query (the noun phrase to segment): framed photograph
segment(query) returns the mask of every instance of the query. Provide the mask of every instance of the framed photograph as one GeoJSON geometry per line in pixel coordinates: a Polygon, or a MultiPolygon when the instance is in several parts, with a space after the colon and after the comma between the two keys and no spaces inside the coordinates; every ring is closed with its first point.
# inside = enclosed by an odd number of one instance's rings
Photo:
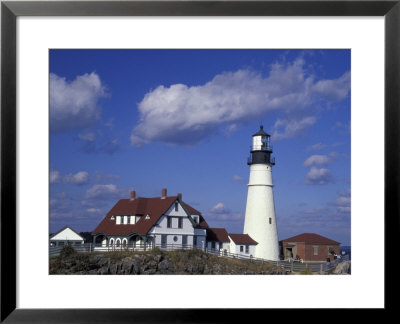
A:
{"type": "MultiPolygon", "coordinates": [[[[399,95],[400,1],[125,1],[121,2],[103,1],[3,1],[1,7],[1,158],[1,320],[7,323],[26,322],[83,323],[90,321],[115,322],[224,322],[234,319],[238,312],[265,312],[271,309],[334,309],[357,308],[390,309],[393,274],[387,264],[392,257],[389,248],[398,234],[399,95]],[[50,261],[67,245],[92,251],[130,250],[192,246],[210,253],[220,253],[239,258],[275,260],[277,267],[293,274],[293,263],[305,264],[298,276],[244,275],[211,275],[215,269],[200,276],[172,275],[121,276],[109,266],[75,270],[68,273],[50,261]],[[338,243],[351,247],[351,276],[326,275],[332,262],[346,253],[338,243]],[[288,297],[292,290],[303,292],[301,300],[288,297]],[[263,225],[274,240],[264,240],[263,225]],[[259,175],[261,171],[270,174],[274,170],[274,179],[259,175]],[[252,208],[266,210],[262,219],[252,208]],[[242,162],[242,151],[250,157],[242,162]],[[362,289],[367,281],[368,294],[362,289]],[[225,298],[215,298],[221,291],[225,298]]],[[[144,274],[161,274],[148,268],[144,274]]]]}

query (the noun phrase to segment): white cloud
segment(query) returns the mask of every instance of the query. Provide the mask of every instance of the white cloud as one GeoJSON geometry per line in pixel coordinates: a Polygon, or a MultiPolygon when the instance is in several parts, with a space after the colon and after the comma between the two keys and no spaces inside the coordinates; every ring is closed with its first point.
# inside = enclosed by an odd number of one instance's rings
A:
{"type": "Polygon", "coordinates": [[[96,132],[86,132],[78,134],[78,138],[83,144],[82,148],[84,152],[89,153],[103,153],[112,154],[116,152],[120,149],[119,139],[110,137],[109,133],[104,134],[104,132],[98,131],[96,132]]]}
{"type": "Polygon", "coordinates": [[[50,183],[60,183],[61,181],[61,177],[59,171],[52,170],[51,172],[50,170],[49,180],[50,178],[50,183]]]}
{"type": "Polygon", "coordinates": [[[318,166],[325,165],[326,165],[332,162],[332,158],[326,155],[313,155],[306,159],[306,160],[303,164],[304,167],[308,167],[314,165],[318,166]]]}
{"type": "Polygon", "coordinates": [[[89,181],[89,176],[88,172],[84,171],[81,171],[74,174],[71,173],[66,175],[61,175],[59,171],[53,170],[51,171],[50,172],[50,182],[51,184],[64,183],[79,185],[87,184],[89,181]]]}
{"type": "Polygon", "coordinates": [[[311,169],[306,176],[305,182],[306,184],[317,185],[322,185],[327,184],[333,182],[333,177],[331,173],[328,169],[312,167],[311,169]]]}
{"type": "Polygon", "coordinates": [[[99,76],[94,72],[78,76],[71,83],[64,78],[50,72],[50,127],[52,132],[57,132],[66,131],[72,129],[81,129],[89,126],[99,120],[102,111],[98,105],[98,100],[106,95],[104,86],[103,86],[99,76]]]}
{"type": "Polygon", "coordinates": [[[81,171],[74,174],[61,175],[59,171],[53,170],[51,171],[50,172],[50,183],[54,184],[57,183],[66,183],[75,184],[79,185],[88,183],[89,178],[89,174],[85,171],[81,171]]]}
{"type": "Polygon", "coordinates": [[[84,171],[82,171],[75,174],[69,174],[64,177],[64,182],[65,182],[78,185],[85,184],[89,181],[89,176],[88,172],[84,171]]]}
{"type": "Polygon", "coordinates": [[[122,196],[121,192],[117,187],[116,185],[112,184],[108,184],[106,185],[95,185],[91,188],[86,191],[86,198],[89,199],[110,199],[119,198],[122,196]]]}
{"type": "Polygon", "coordinates": [[[238,182],[242,182],[246,181],[246,179],[238,175],[234,175],[233,180],[233,181],[238,182]]]}
{"type": "Polygon", "coordinates": [[[102,212],[100,209],[94,208],[88,208],[86,211],[89,213],[93,213],[98,214],[102,212]]]}
{"type": "Polygon", "coordinates": [[[276,122],[273,128],[274,130],[272,136],[275,141],[277,140],[299,136],[303,133],[306,129],[315,124],[317,117],[309,116],[298,119],[285,120],[279,119],[276,122]],[[279,131],[280,128],[283,128],[283,131],[279,131]]]}
{"type": "MultiPolygon", "coordinates": [[[[315,82],[314,77],[307,74],[304,68],[305,63],[301,58],[289,64],[276,64],[272,65],[269,75],[265,77],[258,73],[248,70],[239,70],[235,72],[225,72],[217,75],[210,81],[202,85],[194,86],[188,86],[184,84],[175,84],[168,86],[161,85],[146,94],[138,106],[140,117],[139,122],[133,129],[131,136],[131,144],[139,146],[154,141],[172,144],[195,144],[217,131],[220,125],[227,125],[228,129],[232,131],[241,123],[254,120],[272,111],[282,111],[287,115],[293,111],[299,112],[309,107],[316,100],[325,94],[332,98],[332,94],[329,90],[331,86],[343,87],[341,94],[347,93],[349,88],[344,77],[338,79],[339,81],[330,83],[326,80],[315,82]]],[[[297,135],[317,121],[314,116],[292,118],[284,122],[285,129],[284,133],[276,133],[277,137],[284,138],[297,135]]]]}
{"type": "Polygon", "coordinates": [[[222,203],[220,202],[218,203],[210,209],[211,212],[220,213],[224,213],[229,212],[229,209],[225,207],[226,206],[222,203]]]}
{"type": "Polygon", "coordinates": [[[211,208],[207,216],[206,217],[212,220],[238,220],[243,218],[243,215],[239,213],[234,213],[222,203],[220,202],[211,208]]]}
{"type": "Polygon", "coordinates": [[[313,91],[329,99],[338,101],[346,98],[350,90],[350,79],[351,77],[350,72],[347,72],[337,79],[331,80],[322,80],[317,82],[313,87],[313,91]]]}
{"type": "Polygon", "coordinates": [[[320,150],[324,149],[327,145],[326,144],[318,143],[317,144],[311,145],[307,147],[307,151],[316,150],[320,150]]]}
{"type": "Polygon", "coordinates": [[[339,193],[341,194],[339,196],[334,203],[339,213],[349,213],[351,210],[351,197],[350,192],[339,193]]]}

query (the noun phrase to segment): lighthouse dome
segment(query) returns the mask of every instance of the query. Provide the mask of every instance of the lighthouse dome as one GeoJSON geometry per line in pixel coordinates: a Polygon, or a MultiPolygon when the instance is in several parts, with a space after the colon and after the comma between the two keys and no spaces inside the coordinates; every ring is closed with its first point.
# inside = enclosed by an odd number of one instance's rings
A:
{"type": "Polygon", "coordinates": [[[256,133],[253,135],[252,134],[253,138],[255,136],[266,136],[270,137],[270,135],[263,130],[263,125],[260,125],[260,130],[256,133]]]}

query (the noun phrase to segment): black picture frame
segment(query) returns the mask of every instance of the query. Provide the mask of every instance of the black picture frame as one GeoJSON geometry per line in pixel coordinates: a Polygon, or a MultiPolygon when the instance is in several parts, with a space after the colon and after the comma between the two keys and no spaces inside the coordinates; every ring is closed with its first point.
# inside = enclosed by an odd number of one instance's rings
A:
{"type": "MultiPolygon", "coordinates": [[[[395,294],[398,280],[394,275],[395,268],[388,266],[390,258],[386,248],[392,246],[399,233],[400,196],[399,191],[399,158],[400,152],[399,139],[400,117],[400,0],[390,1],[322,1],[273,1],[98,1],[2,1],[1,6],[1,241],[1,323],[112,323],[124,323],[173,322],[177,323],[218,322],[233,322],[246,312],[251,311],[251,319],[265,314],[265,310],[216,309],[212,310],[197,309],[16,309],[16,193],[17,187],[16,162],[16,113],[16,20],[18,16],[383,16],[385,21],[385,177],[385,310],[391,309],[396,299],[395,294]]],[[[366,156],[373,156],[373,152],[368,152],[366,156]]]]}

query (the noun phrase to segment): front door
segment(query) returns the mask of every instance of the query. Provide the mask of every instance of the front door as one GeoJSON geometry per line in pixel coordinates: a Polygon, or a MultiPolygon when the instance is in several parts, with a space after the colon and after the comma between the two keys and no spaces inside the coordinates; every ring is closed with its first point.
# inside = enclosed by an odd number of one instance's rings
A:
{"type": "Polygon", "coordinates": [[[289,258],[293,257],[293,255],[292,248],[286,248],[285,258],[289,258]]]}

